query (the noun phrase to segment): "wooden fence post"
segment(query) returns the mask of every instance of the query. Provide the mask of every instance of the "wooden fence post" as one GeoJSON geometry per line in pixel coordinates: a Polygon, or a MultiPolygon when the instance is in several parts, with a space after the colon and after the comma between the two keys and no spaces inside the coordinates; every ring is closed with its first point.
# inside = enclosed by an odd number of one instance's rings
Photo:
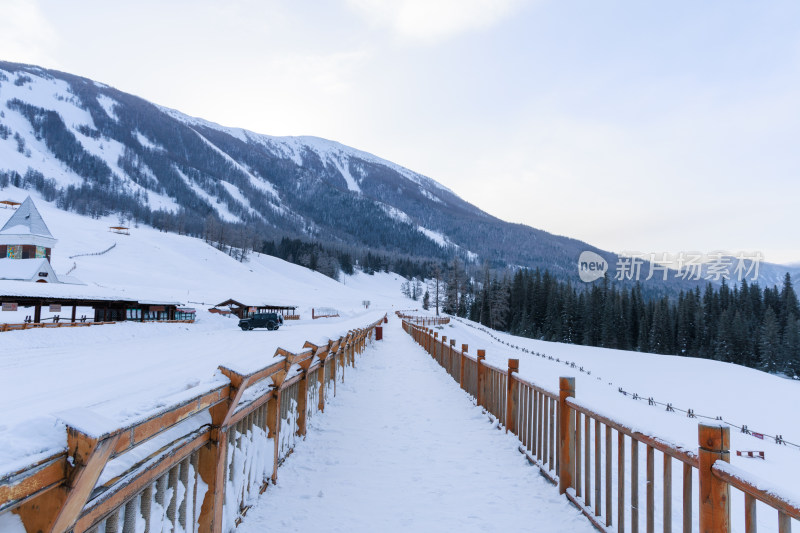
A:
{"type": "Polygon", "coordinates": [[[223,402],[210,409],[212,421],[212,439],[199,450],[198,459],[198,473],[208,488],[202,503],[198,520],[199,531],[205,533],[217,532],[221,531],[222,510],[222,502],[226,482],[228,434],[222,426],[230,404],[229,402],[223,402]]]}
{"type": "Polygon", "coordinates": [[[67,450],[69,461],[64,484],[23,504],[13,512],[18,514],[27,531],[49,531],[60,533],[70,530],[75,523],[89,498],[96,483],[113,452],[119,438],[119,434],[98,438],[84,434],[79,430],[67,424],[67,450]]]}
{"type": "Polygon", "coordinates": [[[514,373],[518,372],[519,364],[519,359],[509,359],[508,362],[506,403],[506,415],[505,420],[506,424],[506,432],[516,433],[515,423],[515,419],[514,415],[516,411],[518,383],[513,377],[514,373]]]}
{"type": "Polygon", "coordinates": [[[726,426],[700,423],[698,429],[699,451],[699,524],[701,533],[730,533],[730,488],[728,484],[713,475],[712,468],[715,461],[719,460],[730,463],[730,428],[726,426]]]}
{"type": "Polygon", "coordinates": [[[483,362],[485,359],[485,350],[479,349],[477,352],[477,396],[476,398],[478,406],[485,407],[485,370],[483,362]]]}
{"type": "Polygon", "coordinates": [[[573,483],[575,456],[575,438],[574,434],[575,422],[575,412],[566,405],[566,398],[575,396],[575,377],[560,377],[559,384],[559,440],[558,444],[559,462],[559,493],[564,494],[568,488],[572,487],[573,483]]]}
{"type": "Polygon", "coordinates": [[[444,350],[446,345],[447,347],[448,340],[447,336],[443,336],[442,339],[442,343],[438,348],[438,356],[436,356],[437,362],[442,366],[444,366],[444,350]]]}
{"type": "Polygon", "coordinates": [[[280,440],[279,436],[281,423],[280,414],[281,390],[279,388],[274,391],[273,397],[267,402],[267,418],[268,438],[273,439],[273,458],[274,464],[271,478],[274,484],[277,482],[277,472],[278,468],[280,440]]]}
{"type": "Polygon", "coordinates": [[[468,351],[468,344],[462,344],[462,350],[460,356],[460,366],[459,375],[460,387],[464,390],[466,390],[465,383],[464,374],[466,355],[468,351]]]}
{"type": "Polygon", "coordinates": [[[448,348],[447,363],[446,368],[448,372],[452,377],[453,371],[453,354],[456,341],[455,339],[450,339],[448,348]]]}

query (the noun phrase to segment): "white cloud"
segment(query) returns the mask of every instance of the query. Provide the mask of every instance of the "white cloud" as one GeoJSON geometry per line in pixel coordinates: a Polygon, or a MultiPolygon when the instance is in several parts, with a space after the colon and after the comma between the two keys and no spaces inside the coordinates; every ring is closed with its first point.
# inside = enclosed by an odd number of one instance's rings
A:
{"type": "Polygon", "coordinates": [[[458,34],[490,27],[511,14],[523,4],[523,0],[397,0],[387,2],[383,0],[348,0],[348,4],[368,19],[372,24],[390,28],[401,38],[414,42],[433,43],[443,40],[458,34]]]}
{"type": "Polygon", "coordinates": [[[0,48],[3,60],[39,64],[52,64],[51,52],[57,41],[56,32],[44,15],[38,3],[32,0],[0,0],[0,48]]]}

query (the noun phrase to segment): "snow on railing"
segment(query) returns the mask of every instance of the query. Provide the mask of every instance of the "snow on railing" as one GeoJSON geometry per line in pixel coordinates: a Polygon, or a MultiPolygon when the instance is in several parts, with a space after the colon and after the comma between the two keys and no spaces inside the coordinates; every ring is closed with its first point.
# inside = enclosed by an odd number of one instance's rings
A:
{"type": "Polygon", "coordinates": [[[27,531],[138,533],[148,531],[196,531],[226,533],[233,530],[268,483],[277,481],[278,466],[292,451],[298,439],[305,437],[307,417],[324,410],[326,400],[335,395],[337,382],[341,382],[346,368],[355,366],[355,357],[376,339],[376,329],[387,317],[321,345],[306,342],[298,354],[279,348],[270,366],[246,374],[220,365],[219,376],[199,392],[124,427],[117,427],[86,409],[65,419],[67,448],[39,456],[35,463],[0,477],[0,515],[13,512],[27,531]]]}
{"type": "Polygon", "coordinates": [[[626,425],[576,399],[575,378],[561,377],[558,392],[547,390],[517,375],[519,359],[509,359],[507,370],[485,363],[485,350],[478,350],[476,358],[470,355],[466,344],[457,349],[455,340],[442,337],[431,328],[415,324],[422,318],[396,313],[403,318],[403,329],[434,358],[497,423],[521,439],[520,450],[601,531],[627,531],[638,531],[643,524],[648,532],[655,531],[657,521],[664,532],[671,532],[675,521],[679,522],[682,532],[702,531],[731,532],[731,486],[744,494],[744,524],[746,533],[756,533],[757,525],[776,526],[779,533],[790,533],[792,520],[800,520],[800,505],[769,484],[742,470],[730,465],[729,427],[720,421],[698,424],[698,450],[689,450],[626,425]],[[756,501],[773,510],[777,523],[756,515],[756,501]],[[679,497],[673,496],[673,476],[680,481],[679,497]],[[662,464],[659,477],[655,465],[658,456],[662,464]]]}

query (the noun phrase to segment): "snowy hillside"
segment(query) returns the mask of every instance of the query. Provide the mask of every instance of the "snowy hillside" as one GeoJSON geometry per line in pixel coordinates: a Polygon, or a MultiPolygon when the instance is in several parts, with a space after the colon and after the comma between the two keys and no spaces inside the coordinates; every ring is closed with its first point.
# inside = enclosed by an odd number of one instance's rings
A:
{"type": "MultiPolygon", "coordinates": [[[[341,283],[323,275],[273,257],[256,253],[250,254],[245,262],[240,262],[199,239],[159,231],[146,226],[131,228],[129,236],[110,232],[109,227],[119,223],[114,217],[94,219],[62,211],[34,195],[36,205],[58,242],[53,250],[52,264],[57,274],[69,273],[91,287],[113,287],[131,295],[156,299],[160,301],[178,301],[190,305],[200,301],[208,307],[230,298],[251,302],[262,301],[297,306],[300,314],[310,314],[312,307],[329,306],[346,313],[357,313],[363,310],[362,301],[371,299],[375,304],[390,307],[396,301],[403,278],[395,275],[379,274],[348,277],[341,283]],[[91,255],[107,250],[100,255],[91,255]]],[[[30,192],[11,188],[5,191],[7,198],[21,202],[30,192]]],[[[0,209],[0,226],[8,219],[13,211],[0,209]]]]}
{"type": "Polygon", "coordinates": [[[457,253],[465,261],[547,268],[561,278],[576,277],[575,261],[583,250],[593,250],[612,259],[612,255],[581,242],[492,217],[428,177],[363,151],[317,137],[276,137],[223,126],[159,106],[85,78],[28,65],[0,62],[0,190],[10,184],[38,192],[64,209],[93,216],[117,215],[162,229],[199,236],[211,234],[234,245],[259,248],[265,240],[309,237],[326,245],[446,261],[457,253]]]}

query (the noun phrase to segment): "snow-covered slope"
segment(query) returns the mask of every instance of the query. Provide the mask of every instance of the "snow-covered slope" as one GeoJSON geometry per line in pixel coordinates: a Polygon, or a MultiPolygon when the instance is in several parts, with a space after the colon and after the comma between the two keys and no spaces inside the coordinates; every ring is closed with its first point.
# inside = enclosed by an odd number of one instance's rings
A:
{"type": "Polygon", "coordinates": [[[220,125],[159,106],[85,78],[28,65],[0,62],[0,191],[8,183],[39,192],[66,210],[98,216],[114,213],[159,228],[204,236],[211,226],[232,240],[242,225],[254,233],[282,237],[311,237],[324,244],[446,260],[457,254],[465,261],[482,261],[545,268],[561,278],[576,277],[575,260],[584,249],[604,253],[584,243],[492,217],[428,177],[364,151],[313,136],[277,137],[220,125]]]}
{"type": "MultiPolygon", "coordinates": [[[[240,262],[200,239],[164,232],[145,226],[131,228],[130,235],[121,235],[108,230],[119,222],[113,216],[94,219],[62,211],[35,194],[35,203],[58,242],[52,253],[52,264],[57,274],[68,273],[91,286],[113,287],[130,294],[164,301],[201,302],[209,307],[232,297],[249,303],[270,302],[297,305],[301,314],[309,314],[312,307],[334,307],[347,314],[363,311],[362,301],[371,299],[376,305],[391,307],[396,300],[403,277],[379,273],[372,277],[359,273],[340,282],[318,273],[271,256],[252,252],[244,262],[240,262]],[[84,255],[108,250],[114,244],[114,248],[101,255],[84,255]]],[[[4,192],[9,199],[21,201],[31,192],[10,188],[4,192]]],[[[0,226],[14,211],[0,209],[0,226]]]]}

